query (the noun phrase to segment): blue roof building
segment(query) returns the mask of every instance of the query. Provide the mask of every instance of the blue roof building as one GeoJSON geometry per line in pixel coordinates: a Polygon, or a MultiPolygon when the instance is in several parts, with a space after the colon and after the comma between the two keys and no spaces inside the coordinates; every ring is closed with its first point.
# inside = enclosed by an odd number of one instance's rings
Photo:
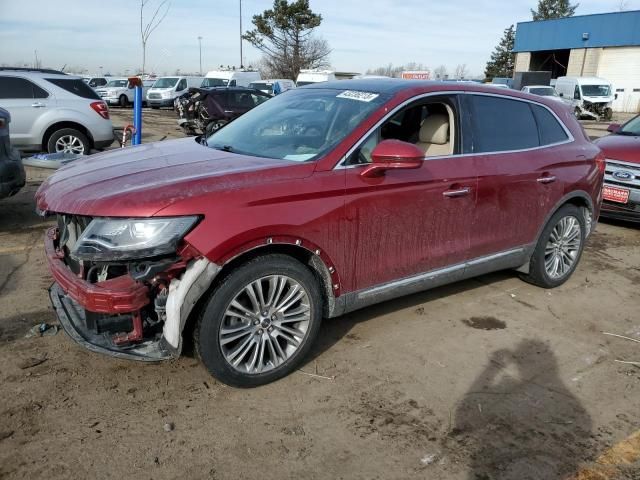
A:
{"type": "Polygon", "coordinates": [[[521,22],[517,24],[514,52],[516,52],[515,71],[552,71],[552,79],[561,76],[595,76],[605,78],[611,82],[619,95],[613,107],[617,111],[637,112],[640,107],[640,11],[623,11],[619,12],[578,16],[542,21],[521,22]]]}

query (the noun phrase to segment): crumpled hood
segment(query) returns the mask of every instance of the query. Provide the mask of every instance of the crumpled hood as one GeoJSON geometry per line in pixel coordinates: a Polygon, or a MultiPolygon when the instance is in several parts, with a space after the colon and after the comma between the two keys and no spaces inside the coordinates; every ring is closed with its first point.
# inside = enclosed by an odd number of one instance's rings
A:
{"type": "Polygon", "coordinates": [[[72,162],[57,171],[42,184],[36,194],[37,208],[42,211],[66,213],[91,216],[134,216],[141,217],[152,216],[164,208],[186,198],[207,195],[213,192],[240,188],[260,182],[302,178],[311,175],[313,164],[298,164],[290,161],[240,155],[217,150],[200,145],[192,137],[114,150],[72,162]]]}
{"type": "Polygon", "coordinates": [[[636,163],[640,164],[640,137],[627,135],[612,134],[607,136],[596,139],[595,142],[603,151],[606,157],[610,159],[636,163]]]}

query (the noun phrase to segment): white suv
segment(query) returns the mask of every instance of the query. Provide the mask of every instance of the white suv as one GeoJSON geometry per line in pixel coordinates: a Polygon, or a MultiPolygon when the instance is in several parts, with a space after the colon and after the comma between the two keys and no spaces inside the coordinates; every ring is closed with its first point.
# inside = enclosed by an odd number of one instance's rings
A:
{"type": "Polygon", "coordinates": [[[113,126],[109,116],[108,106],[100,98],[80,77],[72,76],[53,70],[35,69],[0,68],[0,106],[9,111],[12,119],[10,137],[12,145],[22,151],[46,151],[51,153],[60,152],[89,154],[92,149],[103,149],[110,145],[114,140],[113,126]]]}

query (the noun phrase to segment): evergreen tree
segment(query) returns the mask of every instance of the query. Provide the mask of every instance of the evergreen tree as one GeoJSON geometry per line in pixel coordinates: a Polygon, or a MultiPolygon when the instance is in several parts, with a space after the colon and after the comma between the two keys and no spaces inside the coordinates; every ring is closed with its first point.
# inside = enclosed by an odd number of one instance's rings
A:
{"type": "Polygon", "coordinates": [[[490,60],[487,64],[485,70],[485,76],[490,79],[497,77],[513,77],[515,55],[514,55],[513,51],[515,36],[514,26],[512,25],[504,30],[503,36],[499,43],[495,48],[490,60]]]}
{"type": "Polygon", "coordinates": [[[276,78],[296,79],[301,69],[318,68],[328,66],[328,57],[331,51],[327,42],[323,39],[312,36],[313,31],[322,23],[322,16],[313,12],[310,8],[308,0],[274,0],[273,8],[265,11],[261,14],[253,16],[252,22],[255,28],[245,33],[242,38],[248,41],[265,55],[262,60],[263,67],[270,72],[276,78]]]}
{"type": "Polygon", "coordinates": [[[537,10],[531,10],[532,16],[534,21],[569,17],[573,16],[575,11],[579,4],[570,5],[569,0],[539,0],[537,10]]]}

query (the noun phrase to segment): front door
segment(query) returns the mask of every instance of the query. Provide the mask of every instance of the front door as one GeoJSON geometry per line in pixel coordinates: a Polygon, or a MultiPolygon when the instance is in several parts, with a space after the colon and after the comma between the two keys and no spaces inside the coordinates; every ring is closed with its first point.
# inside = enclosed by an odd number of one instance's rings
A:
{"type": "MultiPolygon", "coordinates": [[[[346,237],[349,277],[354,279],[353,290],[360,290],[462,263],[468,258],[470,238],[474,215],[476,192],[476,176],[473,156],[460,156],[461,138],[458,117],[458,104],[456,96],[439,96],[416,102],[402,110],[368,136],[346,160],[346,237]],[[377,178],[361,177],[361,172],[371,160],[371,152],[378,142],[391,138],[415,143],[427,153],[422,167],[414,170],[389,170],[377,178]]],[[[463,269],[455,269],[461,274],[463,269]]]]}

